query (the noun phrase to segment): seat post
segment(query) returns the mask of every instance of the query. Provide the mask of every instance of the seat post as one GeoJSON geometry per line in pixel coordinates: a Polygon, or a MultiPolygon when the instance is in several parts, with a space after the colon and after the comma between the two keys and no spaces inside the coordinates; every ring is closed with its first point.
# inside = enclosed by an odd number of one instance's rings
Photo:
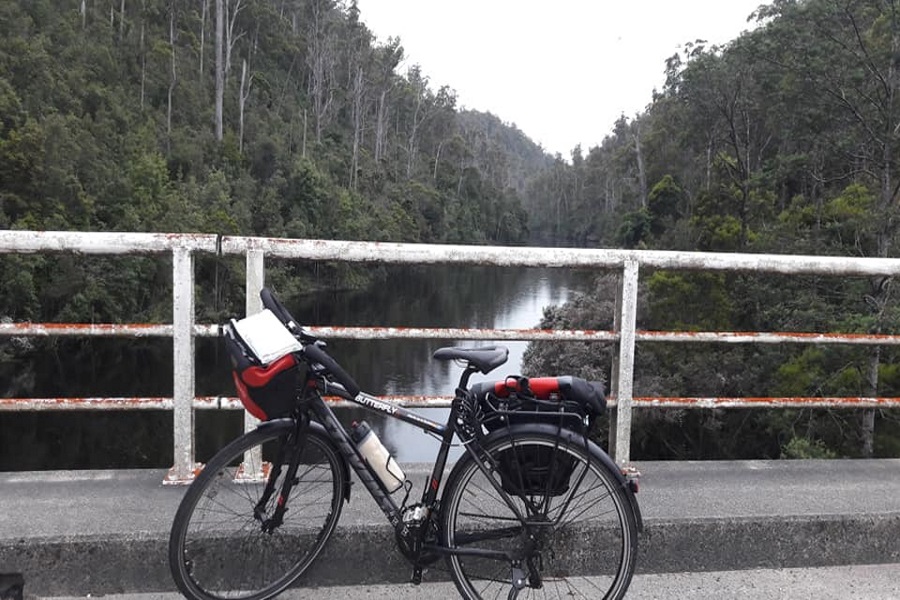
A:
{"type": "Polygon", "coordinates": [[[479,371],[480,370],[475,367],[470,363],[468,361],[465,368],[460,377],[458,388],[464,390],[468,389],[468,381],[471,375],[479,371]]]}

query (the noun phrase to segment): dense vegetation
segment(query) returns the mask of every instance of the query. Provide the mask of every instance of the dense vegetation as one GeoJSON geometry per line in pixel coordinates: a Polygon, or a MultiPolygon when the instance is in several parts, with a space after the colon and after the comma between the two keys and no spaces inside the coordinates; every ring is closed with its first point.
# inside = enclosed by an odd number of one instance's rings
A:
{"type": "MultiPolygon", "coordinates": [[[[570,164],[559,159],[535,184],[543,193],[529,196],[555,198],[552,210],[534,211],[533,231],[552,231],[572,244],[689,250],[823,254],[881,257],[894,256],[900,222],[900,6],[881,0],[778,0],[754,13],[758,27],[721,48],[695,42],[667,61],[666,82],[647,110],[631,119],[622,117],[602,144],[584,154],[576,148],[570,164]]],[[[639,328],[700,330],[898,332],[898,310],[893,279],[786,278],[658,272],[643,274],[649,300],[639,313],[639,328]]],[[[726,396],[898,396],[900,357],[894,349],[835,346],[796,348],[643,346],[639,351],[636,395],[726,396]]],[[[787,411],[641,412],[653,422],[641,428],[635,442],[637,455],[689,457],[711,456],[898,455],[900,448],[896,413],[870,411],[787,411]]],[[[610,284],[592,298],[548,314],[545,325],[608,326],[610,284]]],[[[535,349],[533,369],[543,368],[553,352],[535,349]]],[[[580,353],[577,360],[588,367],[600,360],[597,353],[580,353]]]]}
{"type": "MultiPolygon", "coordinates": [[[[892,257],[900,223],[900,8],[885,0],[776,0],[753,14],[757,27],[723,47],[691,42],[665,64],[666,83],[643,113],[620,119],[600,146],[550,158],[522,132],[493,115],[459,110],[451,87],[433,88],[419,66],[400,73],[404,53],[399,39],[377,44],[352,0],[0,0],[0,228],[190,232],[341,239],[516,244],[530,242],[586,246],[892,257]]],[[[643,272],[641,329],[897,332],[898,314],[892,279],[790,278],[643,272]]],[[[639,351],[635,394],[677,396],[900,396],[900,355],[890,347],[643,346],[639,351]]],[[[900,456],[900,423],[890,411],[640,411],[633,455],[640,457],[900,456]]],[[[156,258],[0,257],[0,318],[100,322],[169,320],[169,266],[157,259],[156,258]]],[[[10,341],[0,346],[0,393],[24,396],[44,381],[44,394],[101,394],[119,374],[103,367],[122,352],[116,343],[10,341]],[[85,391],[63,357],[85,366],[94,387],[85,391]],[[53,356],[24,365],[28,356],[53,356]]],[[[198,259],[198,319],[214,321],[242,307],[240,261],[198,259]]],[[[330,265],[272,265],[269,275],[288,295],[302,287],[364,285],[376,274],[330,265]]],[[[547,314],[545,326],[609,327],[614,282],[600,280],[597,293],[547,314]]],[[[608,351],[591,347],[534,345],[530,368],[555,371],[560,356],[568,356],[592,378],[610,372],[608,351]]],[[[167,379],[142,372],[143,359],[170,351],[141,341],[121,365],[144,394],[166,394],[167,379]]]]}
{"type": "MultiPolygon", "coordinates": [[[[0,229],[186,232],[341,239],[517,244],[527,241],[527,219],[519,200],[525,176],[548,163],[543,151],[520,131],[492,115],[458,110],[452,88],[435,89],[418,66],[406,67],[399,39],[378,44],[361,21],[354,2],[329,0],[0,0],[0,229]]],[[[0,256],[0,319],[64,322],[171,322],[171,274],[166,260],[138,257],[0,256]]],[[[166,340],[9,339],[0,341],[0,396],[166,395],[171,393],[167,368],[146,368],[172,362],[166,340]]],[[[0,456],[27,453],[34,468],[82,455],[89,441],[60,445],[69,416],[6,414],[0,456]]],[[[243,301],[243,266],[239,260],[197,258],[198,320],[211,323],[240,312],[243,301]]],[[[286,296],[303,289],[363,286],[380,275],[371,269],[273,263],[266,274],[286,296]]],[[[91,419],[94,429],[109,429],[118,417],[103,415],[91,419]]]]}
{"type": "MultiPolygon", "coordinates": [[[[361,21],[355,3],[329,0],[93,0],[89,1],[3,0],[0,11],[0,228],[187,232],[367,240],[521,243],[527,239],[527,218],[520,204],[521,177],[547,162],[541,150],[522,133],[492,115],[458,112],[451,88],[434,89],[417,65],[398,75],[404,52],[398,39],[379,45],[361,21]]],[[[1,276],[6,283],[0,313],[18,319],[39,311],[51,319],[81,314],[101,297],[135,298],[144,282],[100,290],[80,284],[91,275],[80,264],[66,265],[51,278],[72,280],[56,306],[15,260],[4,264],[1,276]]],[[[94,319],[116,319],[119,306],[94,307],[94,319]]],[[[324,284],[352,284],[343,271],[324,284]]],[[[138,313],[152,311],[152,298],[136,307],[138,313]]],[[[51,280],[36,261],[38,279],[51,280]]]]}

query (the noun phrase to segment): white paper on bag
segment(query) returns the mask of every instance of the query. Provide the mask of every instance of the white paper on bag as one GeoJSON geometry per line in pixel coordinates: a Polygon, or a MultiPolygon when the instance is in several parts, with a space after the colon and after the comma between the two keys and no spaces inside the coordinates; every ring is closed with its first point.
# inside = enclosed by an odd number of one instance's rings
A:
{"type": "Polygon", "coordinates": [[[279,319],[268,309],[264,309],[263,311],[234,322],[234,326],[240,336],[263,364],[268,364],[288,354],[302,349],[302,345],[294,338],[279,319]]]}

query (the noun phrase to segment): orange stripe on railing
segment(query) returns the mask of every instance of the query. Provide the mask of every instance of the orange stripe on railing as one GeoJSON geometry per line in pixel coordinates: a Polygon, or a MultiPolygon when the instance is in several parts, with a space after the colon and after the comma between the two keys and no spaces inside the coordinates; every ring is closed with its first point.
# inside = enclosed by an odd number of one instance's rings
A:
{"type": "MultiPolygon", "coordinates": [[[[900,408],[900,398],[886,397],[663,397],[635,397],[632,402],[635,407],[644,408],[723,409],[740,408],[900,408]]],[[[62,398],[0,398],[0,412],[38,411],[45,410],[173,410],[173,398],[161,397],[75,398],[62,398]]],[[[453,399],[447,396],[398,395],[379,396],[379,400],[411,408],[449,408],[453,399]]],[[[235,397],[208,396],[195,398],[192,405],[196,409],[243,409],[239,399],[235,397]]],[[[355,406],[351,402],[335,397],[327,397],[327,401],[338,406],[355,406]]],[[[616,407],[616,397],[608,397],[607,402],[610,407],[616,407]]]]}
{"type": "MultiPolygon", "coordinates": [[[[86,336],[159,337],[173,337],[174,326],[170,324],[135,323],[120,324],[98,323],[45,323],[23,322],[0,323],[0,336],[86,336]]],[[[205,336],[213,336],[218,335],[218,325],[194,325],[194,335],[205,336]]]]}
{"type": "MultiPolygon", "coordinates": [[[[309,326],[307,330],[318,337],[344,339],[419,339],[517,340],[538,341],[544,340],[610,342],[618,341],[619,336],[615,331],[595,330],[511,329],[378,327],[309,326]]],[[[637,330],[635,336],[637,341],[656,342],[786,343],[840,344],[859,345],[900,345],[900,335],[876,334],[797,332],[715,332],[657,331],[637,330]]],[[[49,336],[53,335],[147,337],[151,336],[172,337],[173,325],[144,323],[110,324],[8,322],[0,324],[0,336],[49,336]]],[[[218,324],[195,324],[194,335],[207,336],[218,336],[218,324]]]]}
{"type": "MultiPolygon", "coordinates": [[[[900,398],[885,397],[728,397],[633,397],[632,402],[635,407],[651,408],[766,408],[900,408],[900,398]]],[[[615,399],[610,399],[609,403],[615,406],[615,399]]]]}

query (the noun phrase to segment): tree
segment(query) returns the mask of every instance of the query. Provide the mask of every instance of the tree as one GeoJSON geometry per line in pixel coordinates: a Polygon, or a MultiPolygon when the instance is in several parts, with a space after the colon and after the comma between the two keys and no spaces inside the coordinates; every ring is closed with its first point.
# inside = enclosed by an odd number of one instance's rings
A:
{"type": "Polygon", "coordinates": [[[250,95],[253,80],[253,76],[249,72],[247,59],[242,59],[242,65],[241,78],[238,98],[239,102],[239,152],[243,153],[244,135],[245,113],[246,103],[250,95]]]}
{"type": "Polygon", "coordinates": [[[366,73],[365,65],[370,62],[371,48],[371,37],[358,20],[358,10],[354,1],[350,11],[350,38],[347,49],[348,77],[347,89],[351,111],[352,141],[352,151],[348,181],[349,187],[353,190],[357,190],[358,178],[358,172],[360,168],[360,155],[369,99],[368,92],[369,84],[366,73]]]}
{"type": "Polygon", "coordinates": [[[206,77],[204,62],[206,42],[206,28],[209,11],[209,0],[200,0],[201,7],[200,26],[199,53],[199,67],[198,71],[199,77],[199,82],[201,86],[204,84],[206,77]]]}
{"type": "Polygon", "coordinates": [[[243,0],[225,0],[224,5],[225,14],[224,17],[226,22],[224,52],[225,52],[224,65],[224,75],[227,83],[227,78],[231,71],[232,61],[235,46],[240,39],[245,35],[244,31],[236,32],[236,26],[240,13],[246,6],[243,0]]]}
{"type": "Polygon", "coordinates": [[[387,144],[388,128],[388,118],[391,101],[390,95],[398,83],[394,71],[402,60],[403,51],[398,38],[389,38],[386,45],[376,47],[374,56],[375,66],[372,85],[377,96],[375,108],[375,130],[373,138],[373,158],[376,163],[380,163],[384,157],[387,144]]]}
{"type": "Polygon", "coordinates": [[[407,108],[406,123],[406,178],[412,178],[414,168],[419,152],[419,132],[422,125],[430,115],[430,110],[428,94],[428,78],[423,75],[420,68],[417,64],[408,70],[407,77],[409,88],[407,97],[411,99],[411,106],[407,108]]]}
{"type": "MultiPolygon", "coordinates": [[[[900,161],[896,155],[900,136],[900,12],[893,2],[839,2],[835,0],[822,0],[803,4],[781,3],[762,13],[766,17],[780,16],[778,23],[805,21],[810,32],[819,43],[814,46],[806,46],[801,53],[795,46],[777,58],[789,71],[812,81],[824,105],[844,123],[853,135],[847,138],[842,147],[859,177],[872,182],[879,193],[873,211],[877,220],[871,256],[888,257],[898,229],[898,168],[900,161]]],[[[870,305],[873,312],[872,333],[881,333],[890,286],[873,285],[870,305]]],[[[863,454],[871,457],[874,445],[874,410],[863,413],[863,454]]],[[[877,395],[881,348],[873,347],[867,372],[870,395],[877,395]]]]}
{"type": "MultiPolygon", "coordinates": [[[[171,67],[167,98],[167,114],[166,123],[167,145],[170,144],[172,129],[173,95],[178,80],[177,76],[176,33],[176,24],[177,2],[171,1],[168,8],[169,18],[169,43],[171,56],[170,67],[171,67]]],[[[124,13],[124,0],[123,2],[123,15],[124,13]]]]}
{"type": "Polygon", "coordinates": [[[337,43],[335,27],[332,22],[334,11],[331,0],[309,0],[307,11],[308,28],[307,33],[308,44],[307,63],[310,69],[309,92],[311,97],[315,122],[316,142],[321,144],[323,132],[329,121],[334,98],[335,69],[337,64],[336,47],[337,43]]]}
{"type": "Polygon", "coordinates": [[[223,124],[224,114],[224,105],[225,75],[226,71],[224,55],[225,57],[225,0],[216,0],[216,33],[215,50],[216,54],[215,75],[215,137],[217,141],[222,142],[224,135],[224,128],[223,124]]]}

